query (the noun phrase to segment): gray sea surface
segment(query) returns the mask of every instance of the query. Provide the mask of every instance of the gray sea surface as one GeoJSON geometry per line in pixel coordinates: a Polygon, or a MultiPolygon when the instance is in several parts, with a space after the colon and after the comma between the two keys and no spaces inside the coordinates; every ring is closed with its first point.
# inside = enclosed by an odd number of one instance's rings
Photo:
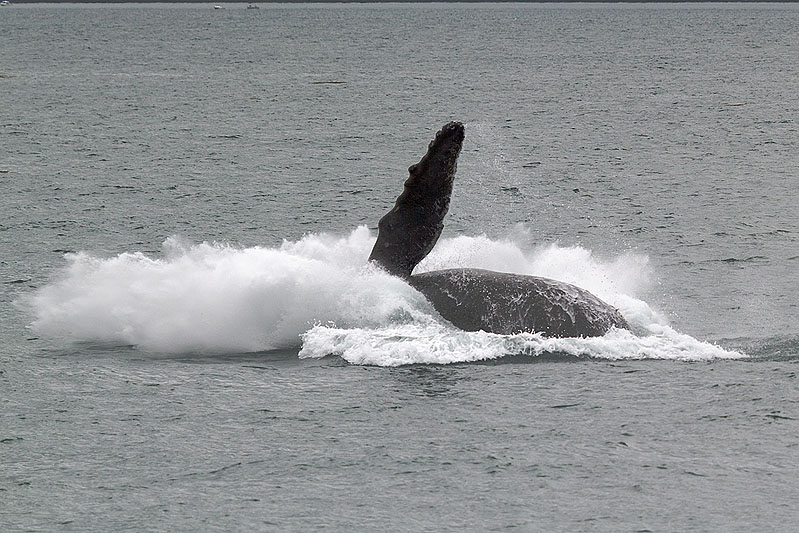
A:
{"type": "Polygon", "coordinates": [[[238,4],[12,5],[0,9],[0,531],[793,531],[799,521],[799,324],[799,4],[261,4],[257,10],[238,4]],[[474,266],[548,276],[579,284],[619,307],[634,327],[599,339],[548,340],[531,334],[507,336],[459,332],[446,325],[411,287],[365,265],[379,219],[393,204],[411,163],[417,162],[438,128],[452,119],[466,123],[466,137],[443,239],[422,267],[474,266]]]}

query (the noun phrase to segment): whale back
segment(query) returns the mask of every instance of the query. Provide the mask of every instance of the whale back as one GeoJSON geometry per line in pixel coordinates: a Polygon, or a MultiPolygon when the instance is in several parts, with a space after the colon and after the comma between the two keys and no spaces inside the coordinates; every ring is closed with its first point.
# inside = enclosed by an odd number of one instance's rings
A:
{"type": "Polygon", "coordinates": [[[523,332],[535,332],[547,337],[587,337],[604,335],[611,327],[629,330],[629,325],[617,309],[601,300],[588,291],[567,283],[539,277],[466,268],[442,270],[418,274],[411,277],[409,283],[426,297],[442,317],[457,327],[466,331],[476,331],[480,330],[507,335],[523,332]]]}
{"type": "Polygon", "coordinates": [[[457,160],[465,136],[463,123],[451,121],[441,129],[430,144],[426,153],[419,162],[409,167],[409,177],[404,184],[404,189],[391,210],[379,220],[378,237],[369,258],[390,273],[403,278],[409,278],[415,266],[427,256],[435,245],[443,229],[443,221],[449,207],[457,160]]]}

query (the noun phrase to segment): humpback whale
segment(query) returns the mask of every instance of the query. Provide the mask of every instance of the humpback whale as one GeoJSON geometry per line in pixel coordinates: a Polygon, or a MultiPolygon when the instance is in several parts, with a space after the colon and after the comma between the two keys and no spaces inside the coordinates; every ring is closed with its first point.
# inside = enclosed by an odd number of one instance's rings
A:
{"type": "Polygon", "coordinates": [[[604,335],[611,327],[629,329],[629,325],[617,309],[604,302],[586,290],[570,284],[546,278],[470,268],[447,269],[412,275],[415,266],[430,253],[442,232],[444,218],[448,211],[458,158],[465,135],[464,125],[459,122],[449,122],[438,132],[420,161],[409,168],[409,177],[393,208],[379,220],[377,240],[368,259],[389,273],[402,278],[424,295],[442,317],[456,327],[468,331],[484,331],[502,334],[529,332],[549,337],[584,337],[604,335]]]}

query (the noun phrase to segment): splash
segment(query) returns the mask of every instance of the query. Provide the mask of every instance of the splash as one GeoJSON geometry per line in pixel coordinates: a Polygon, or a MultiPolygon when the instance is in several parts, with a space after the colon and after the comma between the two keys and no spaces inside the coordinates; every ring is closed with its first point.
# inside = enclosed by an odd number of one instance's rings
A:
{"type": "Polygon", "coordinates": [[[189,245],[173,237],[164,242],[162,258],[152,258],[140,253],[124,253],[112,258],[99,258],[83,252],[66,256],[68,264],[57,281],[41,289],[26,302],[36,315],[31,328],[44,335],[78,341],[94,341],[135,345],[142,350],[169,353],[228,353],[260,351],[298,346],[299,334],[318,323],[331,322],[344,326],[379,327],[398,315],[414,313],[416,308],[426,306],[423,297],[404,283],[367,264],[366,259],[372,239],[367,228],[361,227],[344,239],[325,234],[310,235],[296,242],[285,242],[278,248],[255,247],[242,249],[220,244],[189,245]]]}
{"type": "Polygon", "coordinates": [[[498,359],[508,355],[521,355],[536,357],[545,354],[560,354],[568,356],[612,360],[652,359],[686,361],[705,361],[717,359],[738,359],[743,355],[680,333],[665,325],[653,326],[646,335],[640,336],[625,330],[613,329],[602,337],[580,338],[545,338],[537,334],[525,333],[507,336],[483,332],[466,332],[440,325],[422,325],[408,324],[379,330],[351,329],[317,326],[304,334],[300,357],[321,357],[331,353],[339,356],[351,363],[384,366],[397,366],[409,364],[447,364],[498,359]]]}
{"type": "Polygon", "coordinates": [[[552,245],[536,248],[525,247],[520,232],[503,241],[480,236],[442,239],[432,254],[419,265],[419,271],[468,266],[550,277],[582,286],[620,309],[635,332],[613,330],[603,337],[584,339],[548,339],[535,334],[504,335],[461,331],[444,322],[421,294],[402,281],[366,263],[375,238],[366,227],[359,227],[348,235],[312,234],[277,247],[239,248],[217,243],[190,244],[173,237],[166,240],[160,258],[128,252],[106,259],[83,252],[66,255],[67,264],[57,279],[21,302],[35,315],[31,327],[43,336],[85,341],[133,345],[144,351],[164,353],[240,353],[299,347],[301,359],[337,355],[352,363],[388,366],[423,363],[440,364],[495,359],[510,354],[539,355],[550,352],[605,359],[646,359],[703,360],[743,356],[674,331],[647,303],[635,296],[646,288],[650,275],[647,257],[629,253],[610,260],[600,259],[584,248],[552,245]]]}

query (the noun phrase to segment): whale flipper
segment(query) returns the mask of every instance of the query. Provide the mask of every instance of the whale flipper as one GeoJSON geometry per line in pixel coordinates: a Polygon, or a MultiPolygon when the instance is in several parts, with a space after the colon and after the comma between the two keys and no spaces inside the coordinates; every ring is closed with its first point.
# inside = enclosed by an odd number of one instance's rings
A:
{"type": "Polygon", "coordinates": [[[414,268],[434,247],[443,229],[443,219],[448,211],[457,161],[464,138],[464,126],[458,122],[450,122],[439,131],[421,161],[409,168],[410,177],[405,181],[403,192],[397,199],[394,207],[380,220],[378,237],[369,258],[390,273],[403,278],[426,297],[441,316],[455,326],[468,331],[485,331],[502,334],[531,332],[553,337],[580,337],[604,335],[612,327],[630,329],[620,312],[587,291],[573,285],[545,278],[475,269],[451,269],[411,275],[414,268]]]}
{"type": "Polygon", "coordinates": [[[449,207],[457,160],[464,138],[464,126],[459,122],[450,122],[441,129],[429,146],[427,152],[418,163],[409,167],[409,177],[404,184],[404,191],[397,199],[395,205],[379,222],[378,238],[368,259],[379,264],[390,273],[403,278],[410,277],[412,270],[434,247],[443,229],[443,220],[449,207]]]}

